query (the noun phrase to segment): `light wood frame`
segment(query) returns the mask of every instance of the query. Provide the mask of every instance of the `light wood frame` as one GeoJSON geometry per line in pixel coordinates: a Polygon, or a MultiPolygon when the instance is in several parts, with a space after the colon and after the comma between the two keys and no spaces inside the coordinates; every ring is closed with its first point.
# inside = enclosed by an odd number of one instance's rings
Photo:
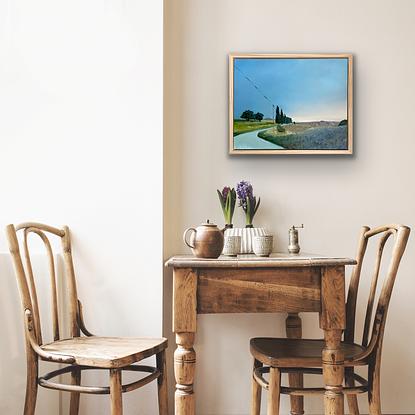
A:
{"type": "Polygon", "coordinates": [[[302,54],[252,53],[230,53],[229,56],[229,144],[229,155],[259,155],[263,154],[282,155],[292,154],[309,155],[333,155],[344,154],[349,155],[353,154],[353,55],[348,53],[318,54],[302,54]],[[248,149],[246,150],[234,148],[233,124],[234,118],[234,60],[239,58],[264,59],[319,59],[342,58],[348,59],[347,103],[348,137],[348,148],[345,150],[292,150],[248,149]]]}

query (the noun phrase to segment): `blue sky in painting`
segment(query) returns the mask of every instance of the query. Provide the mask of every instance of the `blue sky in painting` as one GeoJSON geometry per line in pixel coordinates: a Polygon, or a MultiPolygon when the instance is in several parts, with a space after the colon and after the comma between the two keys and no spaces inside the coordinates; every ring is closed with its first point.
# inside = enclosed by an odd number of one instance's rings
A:
{"type": "Polygon", "coordinates": [[[268,59],[234,58],[234,117],[238,118],[244,110],[250,109],[264,114],[266,118],[272,118],[272,104],[281,106],[287,116],[292,117],[294,121],[339,121],[347,118],[347,59],[343,58],[317,59],[310,58],[302,59],[268,59]],[[247,77],[259,88],[259,92],[246,78],[247,77]],[[265,99],[263,95],[267,96],[271,102],[265,99]]]}

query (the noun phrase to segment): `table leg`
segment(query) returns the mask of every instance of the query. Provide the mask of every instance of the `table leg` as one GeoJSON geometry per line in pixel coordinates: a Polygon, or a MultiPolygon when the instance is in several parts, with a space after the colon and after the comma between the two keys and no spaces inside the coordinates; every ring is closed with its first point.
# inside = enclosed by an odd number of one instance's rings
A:
{"type": "MultiPolygon", "coordinates": [[[[286,330],[287,338],[295,339],[302,337],[302,324],[301,319],[297,313],[288,313],[286,320],[286,330]]],[[[290,396],[291,410],[291,415],[300,415],[304,414],[304,400],[303,396],[290,396]]],[[[299,373],[291,373],[288,375],[289,379],[289,387],[303,387],[303,375],[299,373]]]]}
{"type": "Polygon", "coordinates": [[[324,397],[324,401],[325,415],[344,415],[344,409],[343,381],[344,377],[344,355],[341,349],[341,340],[342,330],[325,330],[325,342],[326,344],[322,354],[323,362],[323,374],[326,391],[324,397]]]}
{"type": "Polygon", "coordinates": [[[196,354],[193,347],[194,343],[196,328],[196,308],[197,272],[192,269],[175,269],[173,277],[173,331],[175,332],[177,348],[174,354],[174,372],[176,381],[175,404],[175,415],[195,415],[195,396],[193,387],[194,381],[196,361],[196,354]]]}
{"type": "Polygon", "coordinates": [[[343,391],[344,369],[344,354],[341,348],[341,342],[342,332],[345,327],[345,288],[344,267],[327,267],[322,269],[321,280],[321,303],[320,326],[324,331],[325,347],[322,352],[323,377],[326,390],[324,396],[324,401],[325,415],[344,415],[344,398],[343,391]]]}
{"type": "Polygon", "coordinates": [[[175,415],[195,415],[195,399],[193,387],[196,361],[196,354],[193,347],[194,341],[194,333],[176,333],[176,340],[177,348],[174,354],[174,370],[176,382],[175,403],[175,415]]]}

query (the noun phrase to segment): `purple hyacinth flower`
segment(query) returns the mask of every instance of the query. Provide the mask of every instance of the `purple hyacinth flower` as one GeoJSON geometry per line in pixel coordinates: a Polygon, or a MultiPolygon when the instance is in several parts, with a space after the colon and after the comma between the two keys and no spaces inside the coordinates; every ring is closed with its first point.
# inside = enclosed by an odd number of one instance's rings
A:
{"type": "Polygon", "coordinates": [[[246,210],[247,198],[251,201],[254,199],[253,192],[253,188],[251,184],[247,181],[242,180],[237,184],[237,188],[236,190],[238,197],[239,201],[239,205],[243,207],[244,210],[246,210]]]}
{"type": "Polygon", "coordinates": [[[226,186],[225,186],[222,191],[222,196],[224,201],[226,201],[227,196],[230,190],[231,190],[230,187],[226,186]]]}

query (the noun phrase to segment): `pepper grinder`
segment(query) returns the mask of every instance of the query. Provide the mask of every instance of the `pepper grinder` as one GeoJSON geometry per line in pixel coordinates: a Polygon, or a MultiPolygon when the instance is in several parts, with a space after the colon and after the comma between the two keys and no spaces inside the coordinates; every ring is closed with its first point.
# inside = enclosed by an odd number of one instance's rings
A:
{"type": "Polygon", "coordinates": [[[298,234],[298,229],[300,229],[304,228],[304,227],[303,223],[301,226],[295,226],[293,225],[289,230],[289,239],[288,252],[292,254],[297,254],[300,252],[300,248],[298,234]]]}

